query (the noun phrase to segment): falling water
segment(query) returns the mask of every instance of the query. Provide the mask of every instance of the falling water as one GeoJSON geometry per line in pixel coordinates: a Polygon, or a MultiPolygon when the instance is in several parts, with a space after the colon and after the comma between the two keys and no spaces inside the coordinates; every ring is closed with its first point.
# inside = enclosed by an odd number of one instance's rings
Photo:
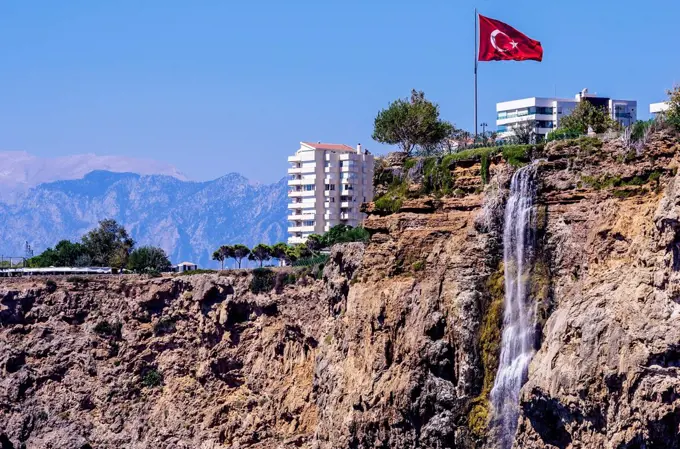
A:
{"type": "Polygon", "coordinates": [[[505,212],[504,239],[505,303],[501,351],[498,370],[491,394],[491,401],[494,407],[494,418],[498,441],[503,449],[510,448],[514,439],[519,413],[519,392],[526,379],[528,366],[534,353],[535,332],[534,311],[530,296],[530,277],[532,268],[534,235],[533,231],[535,187],[534,182],[536,170],[535,165],[529,165],[518,170],[512,177],[510,193],[505,212]]]}

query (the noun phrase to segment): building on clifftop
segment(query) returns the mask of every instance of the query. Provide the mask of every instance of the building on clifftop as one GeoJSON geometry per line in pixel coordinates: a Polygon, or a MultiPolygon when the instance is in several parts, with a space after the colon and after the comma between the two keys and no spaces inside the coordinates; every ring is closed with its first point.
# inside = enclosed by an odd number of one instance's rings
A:
{"type": "Polygon", "coordinates": [[[304,243],[310,234],[323,234],[335,225],[343,224],[355,227],[362,223],[364,216],[359,210],[361,203],[373,201],[373,182],[374,156],[366,150],[362,150],[360,143],[356,148],[341,144],[301,142],[300,147],[293,156],[289,156],[288,205],[289,215],[288,244],[304,243]]]}
{"type": "Polygon", "coordinates": [[[497,103],[497,128],[499,140],[506,139],[515,135],[514,128],[528,122],[532,125],[534,133],[538,142],[542,141],[550,132],[559,127],[560,120],[571,113],[581,101],[587,101],[597,107],[601,107],[607,110],[611,117],[625,127],[632,125],[637,121],[637,101],[625,100],[617,100],[606,97],[600,97],[594,94],[589,94],[588,89],[584,89],[572,99],[548,98],[534,97],[497,103]]]}

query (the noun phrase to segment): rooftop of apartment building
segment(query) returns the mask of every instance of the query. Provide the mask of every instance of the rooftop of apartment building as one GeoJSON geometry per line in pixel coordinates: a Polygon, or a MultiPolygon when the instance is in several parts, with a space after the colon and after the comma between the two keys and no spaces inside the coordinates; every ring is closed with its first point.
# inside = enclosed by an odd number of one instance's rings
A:
{"type": "Polygon", "coordinates": [[[302,141],[301,145],[317,150],[342,151],[350,151],[354,152],[356,149],[350,146],[343,144],[339,144],[316,142],[306,142],[302,141]]]}
{"type": "Polygon", "coordinates": [[[586,87],[578,93],[572,98],[544,97],[531,97],[520,99],[506,101],[497,103],[497,111],[501,111],[507,108],[515,107],[517,103],[522,102],[534,101],[539,102],[551,102],[555,101],[563,103],[577,103],[584,99],[597,100],[612,100],[617,102],[636,103],[634,100],[615,99],[605,96],[601,96],[596,93],[590,93],[586,87]]]}

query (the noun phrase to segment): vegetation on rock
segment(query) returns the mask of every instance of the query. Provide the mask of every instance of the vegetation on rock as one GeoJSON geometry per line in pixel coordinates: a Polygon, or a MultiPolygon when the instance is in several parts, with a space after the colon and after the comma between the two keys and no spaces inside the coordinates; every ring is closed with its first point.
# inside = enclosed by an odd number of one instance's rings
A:
{"type": "Polygon", "coordinates": [[[148,246],[144,246],[134,250],[131,252],[127,266],[128,270],[137,273],[159,273],[169,271],[171,267],[171,264],[164,250],[158,247],[148,246]]]}
{"type": "Polygon", "coordinates": [[[373,139],[379,142],[396,145],[407,155],[411,155],[416,149],[426,152],[430,149],[437,146],[454,132],[454,127],[448,122],[439,119],[439,106],[425,99],[424,92],[412,90],[410,99],[399,99],[389,104],[388,108],[380,111],[376,117],[374,123],[373,139]]]}
{"type": "Polygon", "coordinates": [[[612,119],[608,111],[604,108],[597,107],[588,101],[580,101],[574,110],[569,114],[560,119],[560,129],[578,132],[585,135],[591,127],[595,133],[603,133],[612,129],[620,129],[619,123],[612,119]]]}
{"type": "Polygon", "coordinates": [[[483,318],[479,336],[479,341],[483,370],[483,378],[482,391],[471,403],[471,408],[468,418],[468,425],[471,431],[479,438],[487,436],[490,416],[490,409],[489,395],[493,386],[499,362],[503,320],[504,302],[504,268],[501,263],[498,268],[489,278],[487,282],[487,289],[490,301],[483,318]]]}

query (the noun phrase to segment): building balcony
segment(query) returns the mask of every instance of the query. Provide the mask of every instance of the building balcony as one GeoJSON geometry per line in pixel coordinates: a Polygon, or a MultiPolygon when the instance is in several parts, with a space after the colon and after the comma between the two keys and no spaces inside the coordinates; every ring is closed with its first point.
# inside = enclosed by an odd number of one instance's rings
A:
{"type": "Polygon", "coordinates": [[[289,179],[287,183],[290,186],[294,186],[303,185],[303,181],[306,185],[308,182],[307,180],[299,179],[289,179]]]}
{"type": "Polygon", "coordinates": [[[287,162],[301,162],[302,160],[301,156],[299,155],[295,155],[293,156],[289,156],[287,160],[289,161],[287,162]]]}
{"type": "Polygon", "coordinates": [[[288,197],[292,198],[303,197],[314,197],[316,193],[314,190],[294,190],[288,192],[288,197]]]}
{"type": "Polygon", "coordinates": [[[293,213],[289,215],[288,216],[287,220],[292,221],[298,221],[315,220],[316,215],[312,213],[293,213]]]}
{"type": "Polygon", "coordinates": [[[315,200],[311,201],[305,202],[299,201],[301,202],[292,202],[288,203],[288,209],[310,209],[314,210],[315,206],[315,200]]]}
{"type": "Polygon", "coordinates": [[[357,164],[344,164],[341,168],[340,166],[340,171],[343,173],[355,173],[359,171],[359,165],[357,164]]]}
{"type": "Polygon", "coordinates": [[[298,244],[302,244],[306,242],[307,241],[307,237],[302,237],[292,236],[287,239],[289,244],[294,245],[298,244]]]}
{"type": "Polygon", "coordinates": [[[288,228],[288,232],[290,233],[297,232],[314,232],[315,228],[314,226],[289,226],[288,228]]]}
{"type": "Polygon", "coordinates": [[[496,123],[498,127],[499,126],[525,122],[534,120],[537,121],[551,121],[555,120],[555,115],[541,114],[534,114],[532,115],[527,115],[516,117],[510,117],[501,119],[497,119],[496,123]]]}

